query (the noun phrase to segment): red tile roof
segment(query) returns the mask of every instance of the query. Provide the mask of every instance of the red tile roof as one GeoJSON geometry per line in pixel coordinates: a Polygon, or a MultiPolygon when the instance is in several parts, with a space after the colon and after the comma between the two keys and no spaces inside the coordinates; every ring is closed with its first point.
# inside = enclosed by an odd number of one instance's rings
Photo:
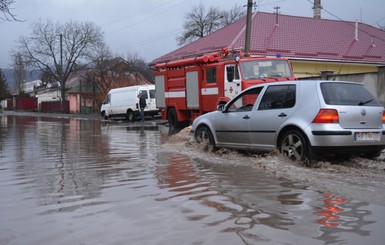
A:
{"type": "MultiPolygon", "coordinates": [[[[352,22],[283,15],[278,15],[278,24],[276,24],[276,14],[258,12],[253,14],[250,47],[251,54],[258,55],[274,56],[280,54],[284,57],[295,59],[328,60],[336,61],[364,63],[369,63],[381,65],[385,65],[385,31],[363,23],[357,23],[358,27],[358,34],[356,40],[356,23],[352,22]]],[[[150,64],[155,64],[188,57],[193,57],[203,53],[209,53],[221,50],[224,46],[235,50],[243,50],[245,39],[245,29],[246,18],[242,19],[207,36],[199,39],[191,43],[154,60],[150,64]]]]}

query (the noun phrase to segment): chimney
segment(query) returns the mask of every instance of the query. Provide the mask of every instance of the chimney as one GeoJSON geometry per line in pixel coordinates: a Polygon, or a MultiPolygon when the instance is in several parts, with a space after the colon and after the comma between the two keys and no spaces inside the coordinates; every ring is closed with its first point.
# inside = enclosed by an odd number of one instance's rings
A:
{"type": "Polygon", "coordinates": [[[358,19],[355,23],[355,36],[354,40],[359,41],[358,35],[359,27],[358,19]]]}
{"type": "Polygon", "coordinates": [[[313,11],[313,18],[316,19],[321,19],[321,11],[322,7],[321,4],[321,0],[314,0],[313,11]]]}

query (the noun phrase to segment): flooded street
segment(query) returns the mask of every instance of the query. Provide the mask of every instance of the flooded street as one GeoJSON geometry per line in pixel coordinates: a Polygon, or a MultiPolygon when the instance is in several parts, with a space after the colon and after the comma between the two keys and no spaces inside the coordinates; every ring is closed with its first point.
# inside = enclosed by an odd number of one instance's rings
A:
{"type": "MultiPolygon", "coordinates": [[[[145,127],[132,129],[129,123],[107,123],[97,120],[0,115],[0,244],[216,244],[384,244],[385,203],[348,197],[288,179],[284,175],[272,176],[262,169],[245,163],[243,158],[224,158],[194,149],[173,140],[161,130],[145,127]],[[222,164],[230,160],[233,164],[222,164]]],[[[375,193],[383,196],[385,192],[375,193]]]]}

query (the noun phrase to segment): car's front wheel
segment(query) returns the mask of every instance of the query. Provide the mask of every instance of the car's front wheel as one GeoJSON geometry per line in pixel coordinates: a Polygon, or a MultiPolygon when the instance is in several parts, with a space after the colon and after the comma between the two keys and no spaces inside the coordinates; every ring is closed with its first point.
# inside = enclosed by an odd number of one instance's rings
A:
{"type": "Polygon", "coordinates": [[[210,130],[207,126],[202,126],[198,128],[195,134],[195,138],[198,143],[203,144],[211,148],[211,150],[215,150],[216,148],[214,138],[210,130]]]}
{"type": "Polygon", "coordinates": [[[313,155],[308,143],[305,137],[300,131],[296,130],[290,130],[285,133],[284,134],[281,141],[280,140],[279,149],[282,155],[291,160],[296,161],[305,161],[313,159],[313,155]]]}

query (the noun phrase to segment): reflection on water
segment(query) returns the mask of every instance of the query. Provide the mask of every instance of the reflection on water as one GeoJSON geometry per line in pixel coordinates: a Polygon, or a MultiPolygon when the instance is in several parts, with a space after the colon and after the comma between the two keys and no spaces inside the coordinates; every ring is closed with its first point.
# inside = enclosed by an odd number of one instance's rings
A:
{"type": "Polygon", "coordinates": [[[197,159],[189,154],[181,152],[165,151],[161,144],[167,143],[168,135],[144,128],[132,130],[123,124],[110,125],[94,121],[67,119],[52,119],[31,117],[1,116],[0,133],[0,244],[296,244],[381,244],[385,237],[383,233],[385,208],[327,193],[320,193],[300,184],[281,179],[275,179],[247,166],[211,164],[209,156],[206,160],[197,159]]]}
{"type": "Polygon", "coordinates": [[[340,226],[340,222],[339,221],[341,217],[338,214],[343,212],[345,210],[340,206],[348,200],[339,196],[335,196],[330,193],[328,193],[324,195],[324,202],[325,206],[320,210],[316,212],[316,214],[324,218],[318,219],[318,223],[321,224],[326,227],[336,227],[340,226]]]}

